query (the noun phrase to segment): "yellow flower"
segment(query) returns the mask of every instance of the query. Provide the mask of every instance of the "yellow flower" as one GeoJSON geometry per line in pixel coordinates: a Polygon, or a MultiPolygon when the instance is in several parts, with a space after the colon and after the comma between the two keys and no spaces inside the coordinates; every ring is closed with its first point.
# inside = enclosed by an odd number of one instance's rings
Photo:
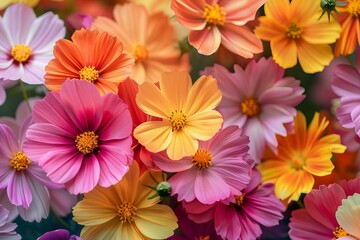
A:
{"type": "Polygon", "coordinates": [[[340,25],[333,19],[329,23],[327,18],[324,17],[319,20],[322,10],[319,3],[309,0],[292,0],[291,3],[287,0],[269,0],[265,5],[265,16],[259,18],[260,24],[255,30],[256,35],[262,39],[270,42],[273,57],[276,62],[284,68],[289,68],[295,66],[298,58],[303,70],[308,73],[315,73],[323,70],[324,66],[328,65],[333,58],[332,48],[328,45],[335,42],[339,38],[341,29],[340,25]]]}
{"type": "Polygon", "coordinates": [[[5,8],[9,5],[15,3],[20,3],[28,5],[32,7],[33,7],[38,4],[39,0],[1,0],[0,3],[0,10],[4,9],[5,8]]]}
{"type": "Polygon", "coordinates": [[[165,239],[173,235],[173,231],[178,227],[176,215],[169,206],[157,204],[160,200],[159,196],[149,200],[149,198],[156,192],[145,185],[154,186],[155,183],[152,177],[154,177],[158,182],[162,182],[161,172],[152,172],[151,177],[148,171],[139,176],[140,171],[138,165],[135,160],[130,167],[129,171],[120,182],[115,185],[105,188],[98,186],[88,193],[84,193],[84,199],[77,204],[73,209],[74,220],[80,224],[85,225],[81,232],[81,238],[85,240],[92,239],[106,240],[111,239],[118,240],[122,239],[127,240],[160,239],[165,239]]]}
{"type": "Polygon", "coordinates": [[[294,120],[294,133],[288,132],[287,137],[277,136],[278,144],[278,154],[271,153],[263,158],[264,160],[258,167],[263,176],[262,182],[273,182],[275,186],[275,195],[282,200],[288,199],[288,203],[292,200],[297,201],[302,193],[306,193],[310,192],[314,184],[314,176],[325,176],[330,174],[334,168],[331,158],[333,153],[344,153],[346,147],[340,143],[340,136],[336,134],[323,135],[329,123],[325,117],[320,118],[319,113],[315,113],[312,121],[307,129],[305,116],[299,111],[294,120]]]}
{"type": "Polygon", "coordinates": [[[198,140],[207,141],[216,134],[220,128],[223,120],[221,114],[213,109],[220,103],[222,95],[218,87],[216,79],[210,76],[203,76],[198,79],[193,86],[189,74],[182,72],[171,72],[169,73],[164,73],[160,81],[160,89],[154,84],[147,82],[139,86],[136,102],[140,109],[150,115],[161,119],[157,121],[151,121],[143,123],[134,130],[134,137],[151,152],[158,152],[167,149],[168,156],[173,160],[177,160],[185,156],[189,156],[194,155],[198,148],[198,140]]]}

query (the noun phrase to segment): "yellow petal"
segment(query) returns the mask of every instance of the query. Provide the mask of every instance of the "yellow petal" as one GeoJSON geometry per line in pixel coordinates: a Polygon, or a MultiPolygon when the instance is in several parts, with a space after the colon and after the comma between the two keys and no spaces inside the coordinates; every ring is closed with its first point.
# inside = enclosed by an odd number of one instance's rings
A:
{"type": "Polygon", "coordinates": [[[290,4],[288,0],[268,0],[265,5],[264,8],[266,17],[269,19],[273,19],[278,22],[280,23],[287,24],[289,20],[290,16],[290,4]]]}
{"type": "Polygon", "coordinates": [[[327,44],[334,43],[340,36],[341,29],[340,25],[336,22],[333,22],[329,23],[327,18],[323,16],[322,20],[326,22],[320,23],[321,22],[315,23],[314,23],[308,26],[304,26],[303,31],[301,37],[302,38],[306,41],[312,44],[327,44]]]}
{"type": "Polygon", "coordinates": [[[188,118],[185,126],[183,130],[185,131],[194,138],[200,140],[204,140],[202,141],[208,140],[211,138],[218,132],[222,125],[223,120],[222,115],[218,112],[214,110],[209,110],[211,111],[206,111],[200,112],[188,118]]]}
{"type": "Polygon", "coordinates": [[[146,122],[141,124],[134,129],[134,137],[138,140],[140,144],[144,145],[149,151],[154,152],[158,152],[166,149],[169,145],[173,136],[172,129],[168,122],[162,121],[152,121],[146,122]]]}
{"type": "Polygon", "coordinates": [[[289,171],[289,164],[286,162],[285,162],[278,160],[268,160],[263,162],[257,166],[258,170],[261,172],[262,176],[262,182],[276,182],[277,179],[284,174],[289,171]]]}
{"type": "Polygon", "coordinates": [[[146,208],[157,204],[160,200],[159,196],[152,199],[147,199],[150,197],[157,193],[157,192],[146,186],[149,186],[156,187],[157,185],[153,178],[155,178],[158,183],[162,182],[162,171],[146,171],[141,175],[140,179],[136,197],[133,204],[137,209],[146,208]]]}
{"type": "Polygon", "coordinates": [[[284,31],[284,35],[278,37],[274,39],[270,42],[271,49],[274,61],[282,67],[286,69],[295,66],[297,62],[297,49],[296,42],[293,40],[286,37],[284,31]]]}
{"type": "Polygon", "coordinates": [[[113,188],[109,187],[118,194],[114,198],[114,200],[118,203],[116,204],[121,204],[122,202],[126,202],[133,203],[135,199],[139,181],[140,174],[140,170],[137,161],[132,161],[134,162],[130,165],[129,170],[120,181],[116,184],[112,186],[113,188]]]}
{"type": "Polygon", "coordinates": [[[255,33],[259,38],[263,40],[270,41],[284,34],[286,26],[280,22],[271,18],[265,17],[261,17],[259,18],[260,24],[254,31],[255,33]]]}
{"type": "Polygon", "coordinates": [[[188,133],[183,130],[177,130],[172,133],[174,134],[173,135],[171,141],[167,149],[167,154],[170,159],[174,160],[178,160],[186,156],[189,156],[194,155],[198,148],[198,141],[195,139],[188,133]]]}

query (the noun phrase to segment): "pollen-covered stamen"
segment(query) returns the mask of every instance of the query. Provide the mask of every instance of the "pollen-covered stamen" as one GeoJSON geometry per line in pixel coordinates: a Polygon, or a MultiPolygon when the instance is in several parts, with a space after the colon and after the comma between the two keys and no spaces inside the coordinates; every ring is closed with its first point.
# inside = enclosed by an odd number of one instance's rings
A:
{"type": "Polygon", "coordinates": [[[139,44],[135,44],[132,48],[132,52],[131,53],[133,57],[136,61],[141,61],[139,62],[146,60],[148,57],[148,50],[143,45],[139,44]]]}
{"type": "Polygon", "coordinates": [[[202,17],[204,18],[206,22],[208,27],[210,28],[213,26],[220,26],[224,25],[225,21],[225,18],[226,14],[223,8],[217,4],[212,5],[208,4],[206,4],[202,17]]]}
{"type": "Polygon", "coordinates": [[[243,195],[236,195],[235,198],[236,202],[234,203],[238,206],[241,206],[243,204],[245,196],[245,193],[241,194],[243,195]]]}
{"type": "Polygon", "coordinates": [[[15,61],[20,62],[18,63],[26,62],[29,58],[31,56],[32,52],[31,48],[25,44],[17,44],[13,46],[11,50],[11,55],[15,61]]]}
{"type": "Polygon", "coordinates": [[[94,149],[98,147],[98,140],[99,136],[94,133],[93,131],[87,131],[85,132],[77,135],[75,141],[77,149],[84,154],[92,153],[94,150],[94,149]]]}
{"type": "Polygon", "coordinates": [[[137,208],[132,205],[132,204],[128,202],[125,202],[120,205],[121,206],[117,205],[117,214],[119,217],[122,224],[126,223],[130,223],[134,221],[135,219],[136,212],[137,208]]]}
{"type": "Polygon", "coordinates": [[[354,17],[359,17],[360,15],[360,0],[349,0],[348,3],[347,7],[347,11],[354,17]]]}
{"type": "Polygon", "coordinates": [[[261,110],[260,105],[256,100],[256,99],[252,97],[247,97],[249,98],[244,98],[240,104],[241,112],[246,115],[250,117],[252,117],[258,115],[260,111],[261,110]]]}
{"type": "Polygon", "coordinates": [[[93,83],[98,80],[99,76],[99,71],[94,67],[96,66],[85,66],[87,67],[83,67],[79,72],[79,78],[82,80],[86,80],[92,83],[93,83]]]}
{"type": "Polygon", "coordinates": [[[206,169],[211,166],[212,166],[212,157],[211,152],[208,151],[200,147],[192,158],[192,164],[197,167],[198,167],[199,170],[206,169]]]}
{"type": "Polygon", "coordinates": [[[10,160],[10,164],[11,168],[18,170],[16,171],[21,171],[27,169],[28,169],[28,167],[31,162],[25,153],[21,152],[17,152],[19,153],[14,154],[13,158],[10,160]]]}
{"type": "Polygon", "coordinates": [[[333,234],[335,238],[333,239],[336,239],[347,236],[351,236],[340,226],[338,226],[333,233],[333,234]]]}
{"type": "Polygon", "coordinates": [[[186,114],[181,110],[175,110],[171,112],[169,118],[168,116],[168,120],[170,124],[172,127],[172,131],[179,130],[183,128],[185,126],[187,118],[186,114]]]}
{"type": "Polygon", "coordinates": [[[286,29],[285,33],[288,38],[296,39],[300,39],[302,31],[302,29],[294,23],[291,23],[286,29]]]}

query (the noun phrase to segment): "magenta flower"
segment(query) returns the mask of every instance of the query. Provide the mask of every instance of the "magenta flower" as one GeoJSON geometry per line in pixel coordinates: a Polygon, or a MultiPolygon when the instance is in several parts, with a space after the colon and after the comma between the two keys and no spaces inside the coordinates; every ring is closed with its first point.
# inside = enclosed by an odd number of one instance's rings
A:
{"type": "Polygon", "coordinates": [[[277,145],[276,133],[277,134],[285,137],[287,132],[284,124],[292,122],[296,112],[295,106],[301,102],[304,98],[304,89],[298,85],[301,83],[292,77],[284,77],[284,69],[279,66],[270,58],[268,59],[262,58],[257,62],[253,59],[244,70],[239,65],[234,65],[234,73],[229,72],[225,67],[218,65],[211,67],[207,67],[201,74],[211,75],[218,80],[219,87],[223,94],[222,100],[218,107],[224,119],[224,127],[232,125],[236,125],[243,129],[243,134],[249,136],[250,140],[250,154],[258,163],[265,149],[266,143],[274,151],[276,151],[277,145]]]}
{"type": "Polygon", "coordinates": [[[65,36],[65,29],[63,21],[56,15],[50,12],[46,13],[37,19],[32,8],[26,5],[20,4],[15,4],[8,7],[2,17],[0,17],[0,78],[7,80],[18,80],[20,79],[24,82],[31,84],[40,84],[44,83],[45,67],[51,58],[53,58],[53,47],[56,41],[65,36]]]}
{"type": "Polygon", "coordinates": [[[8,200],[14,205],[18,206],[17,209],[22,218],[27,221],[35,221],[40,222],[41,218],[45,218],[48,216],[50,203],[49,188],[60,189],[62,185],[51,182],[44,172],[28,155],[26,151],[22,148],[25,135],[25,133],[30,124],[31,118],[28,118],[25,122],[20,131],[20,139],[18,140],[14,132],[6,125],[0,124],[0,152],[0,189],[6,189],[8,200]]]}
{"type": "Polygon", "coordinates": [[[20,240],[21,238],[21,236],[15,232],[17,225],[14,223],[9,222],[9,211],[6,209],[1,205],[0,206],[0,239],[13,240],[20,240]]]}
{"type": "Polygon", "coordinates": [[[251,169],[254,165],[254,161],[250,157],[248,153],[249,148],[248,145],[249,141],[247,136],[241,136],[241,130],[236,126],[230,126],[217,133],[213,138],[208,141],[199,141],[199,147],[194,156],[189,157],[185,157],[180,160],[174,161],[170,160],[164,153],[152,156],[155,164],[161,169],[167,172],[177,172],[168,180],[172,187],[172,195],[178,194],[178,201],[184,200],[189,202],[195,199],[204,204],[211,204],[217,201],[226,199],[231,195],[241,195],[240,191],[245,188],[250,181],[250,173],[251,169]]]}
{"type": "Polygon", "coordinates": [[[50,231],[44,234],[38,238],[36,239],[39,240],[81,240],[81,238],[77,236],[73,235],[70,235],[69,231],[64,229],[57,229],[59,230],[50,231]]]}
{"type": "Polygon", "coordinates": [[[33,119],[35,123],[27,130],[25,148],[28,155],[42,167],[51,180],[57,183],[64,183],[68,191],[73,194],[89,192],[98,184],[103,187],[107,187],[118,182],[128,170],[133,158],[133,152],[131,148],[132,138],[131,140],[132,122],[128,108],[118,96],[111,93],[101,96],[94,85],[88,81],[68,80],[62,85],[60,92],[49,92],[43,100],[36,103],[33,109],[33,119]]]}
{"type": "Polygon", "coordinates": [[[217,234],[221,236],[224,239],[233,240],[256,239],[261,235],[262,231],[260,225],[268,227],[275,226],[284,216],[280,213],[286,210],[281,201],[277,199],[274,193],[273,183],[267,183],[260,186],[261,176],[259,172],[254,170],[251,176],[251,183],[245,188],[240,196],[231,196],[228,200],[219,202],[209,205],[202,204],[196,200],[188,203],[183,201],[183,205],[189,215],[190,219],[198,223],[203,223],[214,219],[214,223],[217,234]]]}
{"type": "Polygon", "coordinates": [[[218,49],[221,43],[232,52],[247,58],[252,58],[254,53],[258,53],[262,52],[262,43],[246,25],[247,22],[255,19],[257,10],[267,1],[265,0],[204,0],[195,2],[192,0],[172,0],[171,7],[175,14],[177,19],[182,25],[191,30],[188,39],[190,44],[196,48],[200,54],[211,55],[218,49]]]}
{"type": "Polygon", "coordinates": [[[291,238],[295,240],[310,239],[326,239],[330,240],[339,238],[345,236],[346,232],[339,225],[336,219],[336,212],[338,207],[342,205],[342,200],[347,198],[347,197],[360,192],[360,178],[348,181],[343,181],[338,184],[332,184],[328,186],[321,185],[318,189],[314,189],[308,194],[306,196],[304,200],[305,208],[293,211],[290,224],[289,223],[290,229],[289,234],[291,238]]]}

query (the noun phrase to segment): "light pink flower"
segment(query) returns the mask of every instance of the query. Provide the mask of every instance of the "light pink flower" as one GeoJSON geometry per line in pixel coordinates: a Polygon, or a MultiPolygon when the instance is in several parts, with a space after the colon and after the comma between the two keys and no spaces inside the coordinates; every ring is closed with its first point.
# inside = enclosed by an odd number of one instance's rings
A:
{"type": "Polygon", "coordinates": [[[280,200],[278,200],[274,194],[273,184],[271,183],[260,185],[261,180],[261,176],[259,172],[254,170],[251,176],[251,182],[244,190],[240,196],[232,196],[227,200],[208,205],[204,205],[197,201],[189,202],[182,202],[189,216],[190,219],[198,223],[203,223],[214,219],[214,223],[217,234],[221,236],[224,239],[233,240],[256,239],[261,235],[262,231],[260,225],[268,227],[277,225],[279,220],[283,218],[282,212],[286,209],[280,200]]]}
{"type": "Polygon", "coordinates": [[[250,157],[248,153],[249,148],[248,145],[249,141],[247,136],[241,136],[241,130],[236,126],[230,126],[217,133],[213,138],[208,141],[199,141],[199,146],[197,151],[194,156],[189,157],[185,157],[177,161],[173,161],[168,158],[165,153],[154,155],[153,159],[156,165],[161,169],[167,172],[177,172],[168,180],[172,187],[172,195],[178,194],[178,201],[184,200],[189,202],[195,199],[204,204],[212,204],[217,201],[226,199],[233,195],[241,195],[240,191],[245,188],[250,181],[250,173],[251,169],[254,165],[254,161],[250,157]]]}
{"type": "Polygon", "coordinates": [[[63,21],[56,15],[51,12],[46,13],[38,18],[36,16],[32,8],[26,5],[20,4],[14,4],[7,8],[4,14],[0,19],[0,78],[7,80],[17,80],[21,79],[24,82],[31,84],[40,84],[44,83],[45,67],[51,58],[53,58],[53,47],[56,41],[65,36],[65,29],[63,21]]]}
{"type": "Polygon", "coordinates": [[[22,239],[20,235],[15,232],[15,230],[17,226],[15,223],[11,223],[9,220],[9,211],[6,209],[1,205],[0,206],[0,239],[13,240],[18,240],[22,239]]]}
{"type": "Polygon", "coordinates": [[[284,69],[279,66],[270,58],[268,59],[262,58],[257,62],[251,61],[244,70],[239,65],[234,65],[234,73],[232,73],[222,66],[207,67],[201,74],[211,75],[218,80],[219,87],[223,94],[222,100],[217,109],[220,111],[224,119],[224,127],[232,125],[236,125],[243,129],[243,134],[249,136],[250,140],[250,154],[258,163],[265,149],[266,144],[276,152],[277,144],[276,134],[286,136],[286,128],[284,124],[292,122],[296,112],[295,106],[301,102],[304,98],[304,89],[299,86],[300,82],[292,77],[284,77],[284,69]]]}
{"type": "Polygon", "coordinates": [[[49,188],[53,188],[58,189],[63,187],[63,185],[51,182],[42,169],[31,159],[23,148],[23,142],[25,137],[25,133],[31,122],[31,118],[28,118],[25,122],[20,131],[20,139],[18,140],[14,132],[6,125],[0,124],[0,142],[2,143],[0,146],[0,189],[6,189],[9,200],[12,204],[18,206],[17,210],[23,219],[30,222],[35,220],[40,223],[41,218],[45,218],[48,216],[50,203],[49,188]]]}
{"type": "Polygon", "coordinates": [[[348,181],[343,181],[338,184],[332,184],[328,186],[321,185],[318,189],[314,189],[308,194],[306,196],[304,200],[305,208],[293,211],[289,226],[290,226],[289,236],[294,240],[311,239],[326,239],[330,240],[340,238],[342,232],[336,219],[336,215],[335,214],[338,208],[342,204],[342,200],[356,193],[360,193],[360,178],[348,181]]]}
{"type": "Polygon", "coordinates": [[[73,194],[88,192],[98,184],[103,187],[107,187],[118,182],[128,170],[133,158],[133,152],[131,148],[132,139],[131,138],[132,122],[128,108],[118,96],[111,93],[101,96],[94,85],[87,81],[72,80],[68,79],[62,86],[60,92],[49,92],[43,100],[36,103],[33,109],[33,119],[35,123],[27,130],[25,148],[28,155],[42,167],[51,180],[57,183],[64,183],[68,191],[73,194]]]}
{"type": "Polygon", "coordinates": [[[262,43],[245,24],[250,21],[255,19],[257,10],[267,1],[265,0],[204,0],[200,1],[186,0],[172,0],[171,7],[175,14],[177,19],[182,25],[191,30],[188,39],[190,44],[196,48],[200,54],[211,55],[218,49],[221,43],[230,51],[247,58],[252,58],[254,53],[258,53],[262,52],[262,43]]]}

